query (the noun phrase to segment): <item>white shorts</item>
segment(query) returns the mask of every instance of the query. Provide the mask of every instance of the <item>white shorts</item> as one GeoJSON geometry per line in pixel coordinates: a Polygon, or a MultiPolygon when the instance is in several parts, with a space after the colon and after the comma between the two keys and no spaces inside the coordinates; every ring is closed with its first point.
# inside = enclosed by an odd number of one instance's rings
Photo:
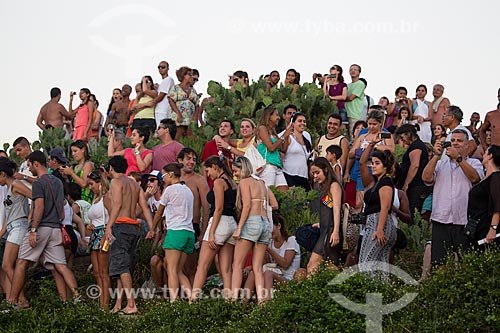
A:
{"type": "MultiPolygon", "coordinates": [[[[237,228],[237,224],[233,216],[222,215],[216,229],[214,234],[215,242],[219,245],[223,245],[226,243],[233,245],[235,245],[235,241],[233,237],[232,237],[234,233],[237,228]]],[[[213,217],[211,217],[209,221],[208,225],[203,238],[203,241],[208,241],[210,230],[212,225],[213,217]]]]}
{"type": "Polygon", "coordinates": [[[271,164],[267,163],[259,176],[265,183],[267,187],[274,186],[288,186],[282,170],[276,166],[271,164]]]}

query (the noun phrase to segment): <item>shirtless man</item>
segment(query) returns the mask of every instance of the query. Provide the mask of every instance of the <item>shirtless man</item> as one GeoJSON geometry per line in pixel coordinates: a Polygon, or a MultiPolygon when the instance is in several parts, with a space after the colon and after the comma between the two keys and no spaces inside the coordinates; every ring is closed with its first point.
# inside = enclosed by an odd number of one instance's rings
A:
{"type": "Polygon", "coordinates": [[[442,118],[446,113],[448,108],[451,104],[449,99],[443,96],[444,90],[444,86],[440,84],[436,84],[433,88],[433,92],[434,100],[431,104],[431,108],[433,109],[433,115],[431,120],[431,124],[432,128],[433,128],[439,124],[442,124],[442,118]]]}
{"type": "Polygon", "coordinates": [[[43,105],[39,112],[36,123],[38,127],[42,130],[44,130],[51,127],[56,128],[62,128],[64,124],[63,125],[64,118],[72,119],[76,114],[76,112],[71,113],[67,111],[63,105],[59,103],[61,96],[61,91],[58,87],[51,88],[50,95],[51,99],[47,103],[43,105]]]}
{"type": "Polygon", "coordinates": [[[500,134],[498,129],[500,129],[500,88],[498,91],[498,100],[499,102],[496,110],[491,111],[486,114],[484,122],[479,131],[479,135],[482,146],[485,152],[487,147],[486,138],[486,134],[487,130],[491,130],[491,145],[500,145],[500,134]]]}
{"type": "Polygon", "coordinates": [[[132,89],[130,85],[124,84],[121,91],[122,99],[114,103],[111,109],[111,112],[104,125],[107,130],[110,121],[118,128],[122,130],[125,134],[127,130],[129,118],[131,113],[129,109],[130,99],[129,99],[132,89]],[[116,115],[116,121],[114,119],[116,115]]]}
{"type": "Polygon", "coordinates": [[[109,217],[109,221],[105,231],[104,242],[108,241],[112,243],[109,249],[109,274],[111,278],[118,278],[118,291],[122,288],[127,299],[127,304],[125,308],[121,309],[121,297],[118,297],[112,312],[120,312],[124,314],[133,314],[138,312],[132,292],[132,282],[131,269],[133,257],[140,234],[140,222],[137,220],[136,211],[137,204],[141,208],[150,230],[146,236],[146,239],[152,239],[154,234],[152,227],[153,225],[152,216],[146,201],[144,193],[139,185],[133,180],[124,175],[128,166],[127,161],[123,156],[113,156],[109,161],[110,170],[109,172],[112,177],[110,188],[112,207],[109,217]]]}
{"type": "MultiPolygon", "coordinates": [[[[181,179],[191,190],[194,196],[193,226],[195,231],[196,242],[201,242],[208,223],[208,218],[209,206],[206,197],[209,190],[208,184],[206,178],[194,172],[194,169],[198,158],[196,153],[192,148],[186,147],[179,152],[177,159],[179,163],[183,163],[184,166],[181,171],[181,179]]],[[[197,266],[197,262],[196,251],[189,255],[184,268],[185,273],[192,284],[193,282],[197,266]]]]}

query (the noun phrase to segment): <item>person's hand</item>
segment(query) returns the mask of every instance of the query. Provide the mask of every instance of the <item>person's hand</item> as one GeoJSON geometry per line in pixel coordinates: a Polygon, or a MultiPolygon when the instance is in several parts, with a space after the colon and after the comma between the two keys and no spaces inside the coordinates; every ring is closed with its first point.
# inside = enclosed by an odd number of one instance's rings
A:
{"type": "Polygon", "coordinates": [[[446,155],[451,158],[449,159],[456,160],[459,155],[460,155],[458,149],[452,146],[446,149],[446,155]]]}
{"type": "Polygon", "coordinates": [[[176,119],[176,120],[178,124],[182,124],[183,120],[183,118],[181,114],[177,114],[176,119]]]}
{"type": "Polygon", "coordinates": [[[372,240],[376,240],[380,246],[384,246],[386,244],[387,240],[387,239],[384,234],[383,229],[380,229],[378,227],[372,238],[372,240]]]}
{"type": "Polygon", "coordinates": [[[287,126],[283,135],[284,138],[288,138],[293,131],[293,124],[291,121],[290,124],[287,126]]]}
{"type": "Polygon", "coordinates": [[[344,183],[346,184],[350,182],[350,174],[348,173],[346,173],[343,178],[344,179],[344,183]]]}
{"type": "Polygon", "coordinates": [[[404,184],[402,188],[402,191],[407,192],[408,188],[408,185],[406,184],[404,184]]]}
{"type": "Polygon", "coordinates": [[[101,238],[101,242],[99,243],[103,242],[104,239],[107,239],[109,241],[111,240],[113,235],[112,234],[112,230],[108,227],[106,227],[105,233],[104,237],[101,238]]]}
{"type": "Polygon", "coordinates": [[[32,232],[30,233],[29,234],[29,243],[32,248],[35,248],[37,243],[37,232],[32,232]]]}
{"type": "Polygon", "coordinates": [[[209,233],[208,242],[209,246],[212,250],[216,250],[218,247],[217,243],[215,241],[214,235],[210,235],[209,233]]]}
{"type": "Polygon", "coordinates": [[[233,239],[238,240],[240,239],[241,229],[239,228],[237,228],[233,234],[233,239]]]}
{"type": "Polygon", "coordinates": [[[424,122],[424,118],[422,116],[418,116],[417,118],[417,122],[420,124],[422,124],[424,122]]]}
{"type": "Polygon", "coordinates": [[[20,173],[16,172],[17,173],[14,173],[13,177],[17,180],[22,180],[24,179],[24,175],[20,173]]]}
{"type": "Polygon", "coordinates": [[[61,169],[60,169],[63,174],[66,175],[71,175],[73,171],[70,167],[66,166],[65,167],[61,167],[61,169]]]}
{"type": "Polygon", "coordinates": [[[443,151],[442,144],[442,142],[437,140],[434,145],[433,149],[435,154],[437,155],[441,155],[443,151]]]}
{"type": "Polygon", "coordinates": [[[86,247],[88,246],[88,242],[83,238],[82,238],[79,243],[82,247],[86,247]]]}
{"type": "Polygon", "coordinates": [[[94,225],[90,223],[91,224],[86,225],[86,227],[84,227],[88,230],[92,230],[90,231],[95,230],[95,226],[94,225]]]}
{"type": "Polygon", "coordinates": [[[496,238],[496,230],[490,228],[486,236],[485,243],[489,244],[490,243],[494,242],[496,238]]]}
{"type": "Polygon", "coordinates": [[[313,226],[311,227],[316,228],[320,228],[320,224],[319,223],[315,223],[311,225],[313,226]]]}
{"type": "Polygon", "coordinates": [[[333,247],[339,244],[340,240],[338,229],[337,231],[334,230],[331,235],[330,238],[330,243],[331,247],[333,247]]]}
{"type": "Polygon", "coordinates": [[[148,231],[148,232],[145,238],[148,239],[154,239],[155,235],[155,231],[151,231],[152,230],[148,231]]]}
{"type": "Polygon", "coordinates": [[[381,132],[380,132],[376,134],[372,139],[370,143],[371,144],[374,146],[375,146],[382,141],[384,140],[380,137],[381,132]]]}

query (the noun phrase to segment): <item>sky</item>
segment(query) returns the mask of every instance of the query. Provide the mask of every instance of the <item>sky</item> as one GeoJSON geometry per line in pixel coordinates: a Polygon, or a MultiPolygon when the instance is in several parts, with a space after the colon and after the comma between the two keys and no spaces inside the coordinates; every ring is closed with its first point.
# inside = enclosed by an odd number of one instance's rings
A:
{"type": "Polygon", "coordinates": [[[156,83],[161,80],[156,67],[161,59],[170,63],[169,75],[176,81],[175,69],[185,65],[200,70],[200,82],[194,87],[205,96],[208,80],[215,80],[227,86],[227,74],[241,69],[247,71],[252,80],[277,68],[283,80],[287,69],[294,68],[301,74],[301,83],[310,81],[314,72],[326,73],[333,64],[342,66],[346,75],[351,63],[361,64],[362,75],[368,82],[366,93],[377,101],[382,96],[388,96],[392,102],[396,87],[405,86],[412,97],[418,84],[426,84],[429,90],[428,99],[432,100],[432,85],[439,82],[445,86],[445,96],[464,110],[466,126],[472,111],[478,111],[483,119],[486,112],[496,108],[499,83],[495,73],[500,73],[497,19],[500,3],[477,1],[438,1],[422,0],[410,3],[390,0],[370,1],[246,1],[184,1],[172,2],[148,0],[138,1],[96,0],[80,1],[12,1],[0,0],[0,34],[2,42],[0,94],[3,106],[0,128],[0,143],[9,142],[22,135],[31,140],[38,138],[36,118],[41,106],[49,100],[50,88],[57,86],[62,90],[61,102],[67,109],[70,91],[87,87],[98,97],[101,111],[106,111],[113,89],[127,83],[133,86],[144,75],[151,75],[156,83]]]}

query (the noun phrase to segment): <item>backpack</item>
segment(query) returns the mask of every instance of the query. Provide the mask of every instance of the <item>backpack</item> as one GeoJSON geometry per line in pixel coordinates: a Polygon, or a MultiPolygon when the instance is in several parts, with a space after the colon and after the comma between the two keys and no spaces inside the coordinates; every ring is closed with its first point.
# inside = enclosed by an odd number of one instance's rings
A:
{"type": "Polygon", "coordinates": [[[301,226],[296,230],[295,235],[297,243],[305,249],[310,252],[312,252],[319,238],[320,234],[320,228],[316,228],[311,225],[313,224],[306,224],[301,226]]]}

